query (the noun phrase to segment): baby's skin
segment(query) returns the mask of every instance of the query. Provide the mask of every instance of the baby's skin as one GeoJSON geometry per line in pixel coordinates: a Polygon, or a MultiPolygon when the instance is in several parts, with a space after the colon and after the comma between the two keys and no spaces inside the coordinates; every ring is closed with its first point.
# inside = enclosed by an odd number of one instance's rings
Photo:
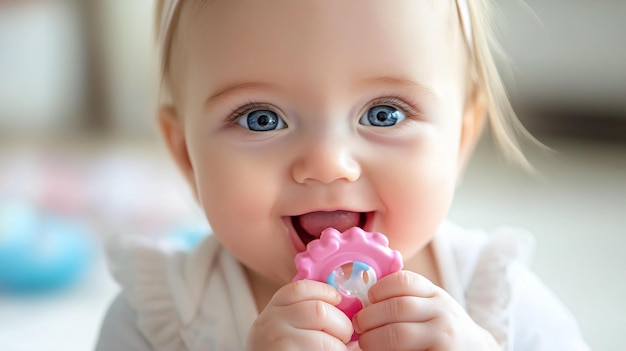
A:
{"type": "Polygon", "coordinates": [[[486,110],[470,80],[469,49],[461,29],[454,1],[391,0],[239,0],[235,1],[189,1],[183,6],[172,43],[168,66],[173,102],[160,108],[159,122],[168,146],[204,212],[219,242],[243,265],[259,314],[248,335],[247,350],[432,350],[499,350],[493,337],[473,321],[461,306],[444,290],[430,243],[449,210],[458,179],[480,134],[486,110]],[[367,293],[370,303],[350,320],[337,306],[341,299],[336,289],[325,283],[308,280],[291,281],[296,274],[294,257],[320,235],[321,227],[332,226],[342,231],[356,225],[369,232],[383,232],[404,259],[404,269],[378,280],[367,293]],[[348,343],[355,330],[361,335],[357,343],[348,343]]]}

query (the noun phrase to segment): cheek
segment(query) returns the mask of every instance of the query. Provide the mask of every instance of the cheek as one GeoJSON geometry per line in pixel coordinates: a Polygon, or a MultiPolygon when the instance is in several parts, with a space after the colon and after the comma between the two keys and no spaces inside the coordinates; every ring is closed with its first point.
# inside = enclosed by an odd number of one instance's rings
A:
{"type": "Polygon", "coordinates": [[[454,195],[456,180],[458,150],[452,145],[446,145],[425,140],[425,142],[413,145],[412,149],[388,159],[376,168],[385,170],[386,177],[384,183],[380,183],[387,213],[383,226],[389,233],[391,245],[395,248],[400,249],[405,256],[410,257],[424,247],[432,238],[436,230],[447,214],[454,195]]]}
{"type": "MultiPolygon", "coordinates": [[[[251,267],[262,269],[267,262],[274,262],[273,266],[284,266],[284,261],[293,259],[283,257],[278,252],[288,252],[287,248],[279,248],[287,243],[281,239],[284,234],[281,228],[282,224],[273,213],[276,206],[281,183],[278,173],[279,165],[275,165],[269,160],[260,160],[222,149],[218,151],[197,156],[194,161],[197,189],[202,208],[215,234],[226,248],[239,260],[251,267]],[[266,259],[273,256],[279,263],[266,259]]],[[[295,272],[288,268],[276,269],[274,273],[263,272],[270,275],[275,274],[282,280],[291,278],[295,272]]]]}
{"type": "Polygon", "coordinates": [[[219,221],[234,221],[241,222],[260,221],[267,219],[274,203],[280,182],[276,181],[276,174],[272,173],[273,167],[265,162],[256,161],[230,153],[221,151],[206,155],[195,166],[196,183],[201,204],[207,214],[208,220],[212,223],[219,221]]]}

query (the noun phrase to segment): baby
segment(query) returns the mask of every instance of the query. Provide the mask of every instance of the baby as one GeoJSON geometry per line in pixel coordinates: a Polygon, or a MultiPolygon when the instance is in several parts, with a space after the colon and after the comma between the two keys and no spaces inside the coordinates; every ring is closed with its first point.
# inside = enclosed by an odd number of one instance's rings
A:
{"type": "Polygon", "coordinates": [[[465,230],[445,221],[459,179],[487,120],[505,152],[525,164],[514,137],[518,126],[489,52],[488,0],[163,0],[158,3],[159,39],[162,56],[162,100],[158,120],[167,146],[211,225],[212,233],[191,252],[177,249],[166,241],[139,237],[115,238],[110,247],[112,272],[124,290],[109,309],[98,344],[98,350],[579,350],[588,349],[572,316],[549,290],[524,266],[530,239],[524,232],[501,231],[493,234],[465,230]],[[342,298],[331,285],[311,280],[291,281],[297,273],[293,258],[330,226],[341,231],[357,226],[367,231],[385,233],[391,248],[402,253],[404,269],[378,280],[368,292],[369,304],[350,319],[336,307],[342,298]],[[356,331],[359,341],[349,341],[356,331]]]}

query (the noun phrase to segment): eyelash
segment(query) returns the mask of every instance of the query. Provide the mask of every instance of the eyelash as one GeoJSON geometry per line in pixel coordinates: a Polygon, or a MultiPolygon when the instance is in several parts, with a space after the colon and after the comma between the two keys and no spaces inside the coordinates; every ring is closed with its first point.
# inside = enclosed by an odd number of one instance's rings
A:
{"type": "MultiPolygon", "coordinates": [[[[421,114],[418,109],[411,104],[406,102],[406,100],[398,96],[392,95],[384,96],[376,99],[367,104],[365,112],[366,111],[375,106],[384,105],[391,106],[398,109],[407,114],[407,117],[415,118],[420,116],[421,114]]],[[[227,121],[230,123],[237,123],[240,118],[251,112],[258,110],[268,110],[280,115],[275,108],[268,104],[255,102],[249,102],[232,110],[228,115],[227,121]]]]}
{"type": "Polygon", "coordinates": [[[254,102],[250,102],[238,107],[231,111],[228,115],[227,121],[230,123],[237,123],[240,118],[246,115],[251,112],[258,110],[267,110],[271,111],[280,115],[272,106],[267,104],[254,102]]]}
{"type": "Polygon", "coordinates": [[[421,114],[417,108],[413,105],[409,103],[404,99],[398,96],[394,95],[389,95],[374,100],[367,105],[366,111],[375,106],[384,105],[390,106],[396,108],[405,113],[409,117],[415,118],[420,116],[421,114]]]}

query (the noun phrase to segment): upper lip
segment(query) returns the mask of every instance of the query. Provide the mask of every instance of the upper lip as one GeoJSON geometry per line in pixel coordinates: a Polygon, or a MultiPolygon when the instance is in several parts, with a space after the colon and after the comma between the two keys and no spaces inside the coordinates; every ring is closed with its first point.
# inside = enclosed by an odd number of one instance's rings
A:
{"type": "Polygon", "coordinates": [[[318,212],[328,212],[341,211],[358,213],[366,215],[365,220],[361,228],[364,230],[368,230],[372,221],[372,215],[375,211],[365,211],[353,210],[342,208],[335,208],[337,209],[325,210],[314,210],[297,214],[292,215],[288,215],[284,217],[290,221],[295,217],[297,217],[311,213],[318,212]]]}
{"type": "Polygon", "coordinates": [[[367,210],[363,210],[355,209],[340,207],[333,207],[331,208],[320,208],[308,210],[304,212],[295,213],[293,214],[287,215],[287,217],[295,217],[308,214],[310,213],[319,212],[328,212],[343,211],[347,212],[364,213],[368,213],[373,211],[367,210]]]}

